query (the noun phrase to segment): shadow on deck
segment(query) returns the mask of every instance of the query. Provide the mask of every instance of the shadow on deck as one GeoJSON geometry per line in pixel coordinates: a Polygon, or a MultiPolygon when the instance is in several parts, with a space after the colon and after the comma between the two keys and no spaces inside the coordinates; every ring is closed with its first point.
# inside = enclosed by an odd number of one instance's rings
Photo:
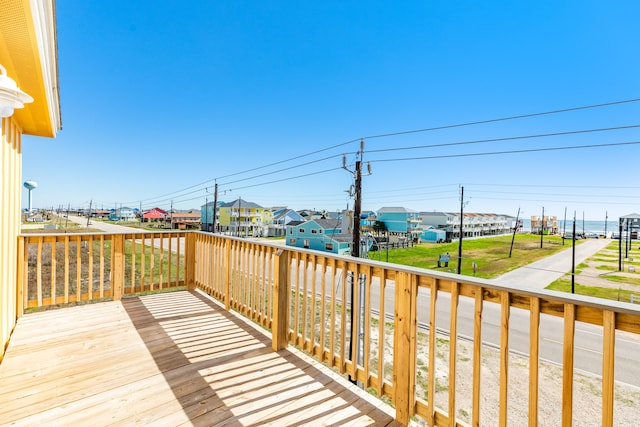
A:
{"type": "Polygon", "coordinates": [[[104,425],[113,424],[229,426],[268,425],[394,425],[393,410],[311,359],[292,349],[273,352],[269,336],[240,317],[227,311],[201,292],[179,291],[37,313],[20,318],[4,360],[0,366],[0,421],[17,425],[104,425]]]}

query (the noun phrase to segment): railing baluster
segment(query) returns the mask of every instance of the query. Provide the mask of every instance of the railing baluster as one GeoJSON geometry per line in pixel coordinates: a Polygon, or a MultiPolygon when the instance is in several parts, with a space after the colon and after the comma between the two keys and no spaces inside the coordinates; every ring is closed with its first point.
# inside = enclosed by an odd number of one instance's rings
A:
{"type": "Polygon", "coordinates": [[[371,290],[372,286],[371,267],[369,266],[365,266],[363,274],[365,275],[364,316],[364,326],[363,349],[362,353],[364,361],[363,359],[364,376],[361,380],[365,389],[369,388],[371,379],[370,374],[370,348],[371,344],[370,340],[371,316],[372,309],[371,302],[371,290]]]}
{"type": "Polygon", "coordinates": [[[82,236],[76,236],[76,301],[78,302],[82,301],[82,236]]]}
{"type": "Polygon", "coordinates": [[[99,243],[99,266],[100,288],[100,297],[104,299],[104,290],[105,292],[104,285],[104,246],[105,242],[104,235],[101,233],[99,243]]]}
{"type": "Polygon", "coordinates": [[[317,268],[317,260],[316,255],[311,255],[311,266],[310,270],[311,276],[311,293],[309,299],[311,303],[310,323],[309,321],[310,329],[310,343],[309,352],[313,355],[315,355],[315,351],[316,345],[315,341],[316,309],[317,294],[316,291],[316,283],[315,276],[317,268]]]}
{"type": "Polygon", "coordinates": [[[69,269],[70,262],[69,257],[69,253],[70,239],[68,235],[65,235],[63,240],[64,248],[64,304],[69,303],[70,299],[69,293],[70,291],[69,286],[70,284],[69,269]]]}
{"type": "Polygon", "coordinates": [[[54,238],[50,242],[51,247],[50,282],[50,304],[55,306],[56,302],[56,286],[57,264],[57,250],[56,252],[57,246],[56,239],[54,238]]]}
{"type": "Polygon", "coordinates": [[[448,380],[449,384],[448,389],[448,415],[450,420],[455,420],[456,414],[456,403],[455,399],[456,389],[456,370],[457,348],[457,318],[459,294],[459,286],[457,282],[452,282],[450,292],[450,302],[449,351],[449,367],[448,380]]]}
{"type": "Polygon", "coordinates": [[[328,361],[330,366],[335,366],[335,346],[336,340],[335,335],[336,327],[335,329],[336,322],[337,290],[336,279],[337,281],[336,266],[336,261],[333,257],[330,261],[331,273],[331,286],[330,309],[330,328],[329,357],[328,361]]]}
{"type": "Polygon", "coordinates": [[[348,267],[345,262],[340,262],[340,266],[342,273],[342,290],[341,301],[342,307],[341,307],[340,330],[340,361],[339,372],[343,375],[346,371],[346,359],[345,344],[348,342],[346,338],[346,324],[347,290],[347,283],[348,267]]]}
{"type": "Polygon", "coordinates": [[[93,239],[90,234],[86,243],[88,247],[88,286],[89,300],[93,300],[93,239]]]}
{"type": "Polygon", "coordinates": [[[538,401],[539,369],[539,348],[540,304],[540,299],[535,297],[530,297],[530,315],[529,360],[529,426],[534,427],[538,425],[538,401]]]}
{"type": "Polygon", "coordinates": [[[387,269],[382,269],[379,279],[380,280],[379,293],[379,304],[378,327],[378,364],[377,368],[378,382],[378,386],[377,390],[378,396],[383,396],[384,390],[384,384],[385,380],[384,369],[385,354],[384,350],[385,346],[385,300],[387,273],[387,269]]]}
{"type": "Polygon", "coordinates": [[[500,352],[500,375],[499,408],[499,425],[502,427],[507,427],[508,399],[508,377],[509,355],[509,330],[510,308],[510,294],[505,291],[500,292],[501,308],[500,352]]]}
{"type": "Polygon", "coordinates": [[[473,361],[473,373],[472,396],[472,426],[480,426],[480,402],[481,380],[481,365],[482,343],[482,327],[483,297],[483,293],[484,291],[482,287],[478,287],[474,290],[475,294],[474,315],[474,330],[473,361]]]}
{"type": "MultiPolygon", "coordinates": [[[[137,246],[135,238],[132,238],[130,244],[131,248],[130,277],[130,283],[129,287],[131,293],[135,293],[136,289],[136,262],[137,246]]],[[[126,284],[125,287],[126,290],[126,284]]]]}
{"type": "Polygon", "coordinates": [[[564,328],[563,351],[563,370],[562,393],[562,425],[567,426],[572,425],[573,393],[574,355],[575,321],[575,305],[567,303],[564,306],[564,328]]]}
{"type": "Polygon", "coordinates": [[[431,282],[430,291],[430,303],[429,310],[430,314],[429,323],[429,344],[428,357],[429,363],[428,367],[429,371],[428,382],[428,410],[427,423],[432,427],[435,425],[435,393],[436,371],[436,336],[437,332],[436,317],[436,310],[437,296],[439,285],[439,279],[433,278],[431,282]]]}
{"type": "Polygon", "coordinates": [[[37,296],[37,305],[38,307],[42,306],[42,297],[43,299],[42,292],[42,253],[43,237],[39,237],[37,243],[37,256],[36,275],[37,281],[36,286],[37,286],[36,290],[37,296]]]}
{"type": "Polygon", "coordinates": [[[615,361],[615,333],[616,327],[615,316],[615,312],[606,310],[603,313],[603,346],[602,389],[602,427],[608,427],[613,426],[614,400],[614,391],[615,379],[614,375],[615,361]]]}
{"type": "MultiPolygon", "coordinates": [[[[140,269],[141,273],[140,282],[140,292],[144,292],[146,287],[145,281],[147,268],[146,267],[146,260],[147,248],[144,242],[144,234],[142,234],[141,242],[140,246],[141,246],[140,269]]],[[[132,239],[132,244],[135,244],[136,240],[135,234],[132,239]]]]}

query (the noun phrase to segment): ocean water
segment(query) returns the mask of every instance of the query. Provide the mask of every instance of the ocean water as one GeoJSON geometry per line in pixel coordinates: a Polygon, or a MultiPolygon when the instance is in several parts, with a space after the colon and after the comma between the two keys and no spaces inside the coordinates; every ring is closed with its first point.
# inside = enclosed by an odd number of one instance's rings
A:
{"type": "MultiPolygon", "coordinates": [[[[616,232],[619,230],[619,225],[617,220],[613,221],[602,221],[588,220],[576,219],[576,233],[593,233],[602,234],[616,232]]],[[[573,225],[573,219],[566,221],[566,229],[563,219],[558,219],[558,227],[560,232],[571,232],[573,225]]],[[[531,231],[531,223],[530,219],[523,219],[523,225],[524,231],[531,231]]]]}

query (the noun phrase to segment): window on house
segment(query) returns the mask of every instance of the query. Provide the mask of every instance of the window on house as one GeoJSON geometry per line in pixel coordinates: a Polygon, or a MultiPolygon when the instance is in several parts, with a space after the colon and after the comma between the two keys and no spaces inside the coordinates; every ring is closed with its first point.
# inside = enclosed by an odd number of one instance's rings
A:
{"type": "Polygon", "coordinates": [[[304,228],[300,228],[299,231],[299,233],[303,233],[304,235],[305,229],[304,228]]]}
{"type": "Polygon", "coordinates": [[[296,239],[294,238],[290,238],[289,242],[290,242],[291,245],[295,245],[296,243],[296,239]]]}
{"type": "Polygon", "coordinates": [[[310,245],[309,240],[305,239],[303,243],[304,248],[307,248],[308,249],[310,245]]]}
{"type": "Polygon", "coordinates": [[[311,232],[313,234],[317,234],[318,232],[318,230],[314,229],[312,229],[311,232]]]}
{"type": "Polygon", "coordinates": [[[325,249],[331,251],[333,250],[333,244],[331,243],[326,243],[325,245],[325,249]]]}

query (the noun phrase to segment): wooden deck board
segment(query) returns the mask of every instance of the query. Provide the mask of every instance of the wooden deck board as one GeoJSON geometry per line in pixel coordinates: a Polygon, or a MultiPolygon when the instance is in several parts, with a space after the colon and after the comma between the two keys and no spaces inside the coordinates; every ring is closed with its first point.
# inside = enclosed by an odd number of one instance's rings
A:
{"type": "Polygon", "coordinates": [[[0,424],[25,425],[174,425],[231,426],[266,425],[387,425],[393,424],[393,411],[381,402],[352,386],[338,375],[293,349],[273,353],[269,336],[262,330],[224,309],[200,292],[180,291],[30,314],[20,319],[0,368],[0,424]]]}

